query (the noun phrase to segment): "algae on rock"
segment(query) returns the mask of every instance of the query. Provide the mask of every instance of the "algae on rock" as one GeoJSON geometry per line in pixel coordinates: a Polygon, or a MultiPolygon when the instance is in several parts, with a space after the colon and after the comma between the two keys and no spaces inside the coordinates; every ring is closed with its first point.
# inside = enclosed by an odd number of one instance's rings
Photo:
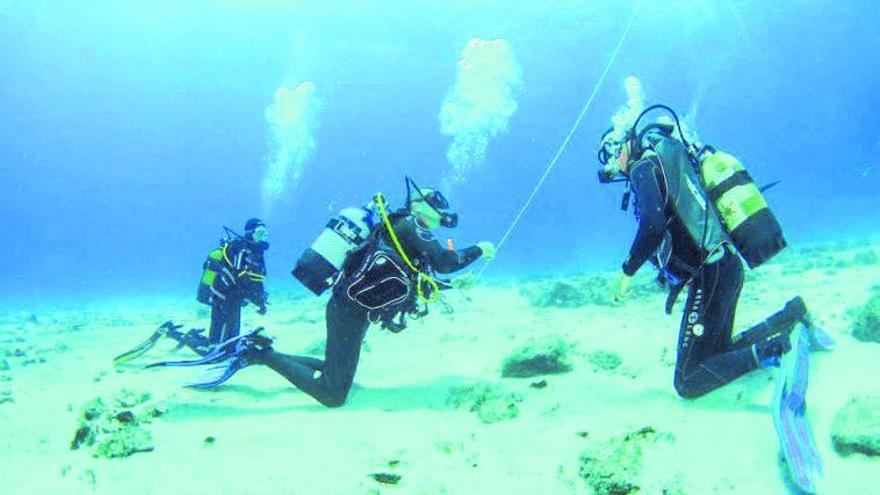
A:
{"type": "Polygon", "coordinates": [[[597,350],[589,354],[588,359],[589,362],[596,367],[608,371],[612,371],[616,369],[620,366],[622,361],[620,357],[617,353],[608,351],[597,350]]]}
{"type": "Polygon", "coordinates": [[[555,335],[527,341],[524,345],[516,349],[505,358],[502,368],[502,377],[524,378],[547,374],[554,374],[563,373],[573,370],[569,354],[574,345],[555,335]]]}
{"type": "Polygon", "coordinates": [[[78,426],[71,444],[71,449],[76,450],[84,446],[89,447],[94,457],[116,458],[126,457],[139,452],[148,452],[153,450],[152,435],[143,426],[162,414],[162,409],[150,403],[150,393],[139,393],[123,388],[108,402],[99,397],[89,401],[83,406],[78,426]]]}
{"type": "Polygon", "coordinates": [[[837,413],[832,425],[832,439],[835,450],[841,455],[846,456],[858,453],[873,457],[880,456],[880,395],[854,397],[837,413]]]}
{"type": "MultiPolygon", "coordinates": [[[[592,490],[595,495],[628,495],[652,491],[657,487],[647,486],[642,479],[642,473],[645,455],[648,448],[653,446],[662,440],[671,440],[669,436],[657,432],[654,428],[649,426],[634,432],[604,440],[592,440],[589,446],[580,457],[579,475],[592,490]]],[[[664,473],[669,476],[663,483],[662,493],[681,493],[680,480],[675,473],[664,473]]],[[[653,481],[647,484],[654,485],[653,481]]]]}
{"type": "Polygon", "coordinates": [[[855,311],[853,319],[853,336],[857,339],[863,341],[880,342],[880,293],[874,293],[865,305],[855,311]]]}
{"type": "Polygon", "coordinates": [[[518,394],[509,392],[502,387],[484,383],[479,384],[451,387],[446,404],[455,408],[468,407],[469,411],[475,412],[483,424],[489,424],[504,420],[516,418],[519,414],[518,404],[523,400],[518,394]]]}

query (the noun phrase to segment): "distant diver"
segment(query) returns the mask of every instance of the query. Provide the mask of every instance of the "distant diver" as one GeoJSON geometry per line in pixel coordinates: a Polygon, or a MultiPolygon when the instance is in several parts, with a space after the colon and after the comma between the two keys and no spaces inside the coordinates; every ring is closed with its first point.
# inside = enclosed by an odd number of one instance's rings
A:
{"type": "Polygon", "coordinates": [[[407,199],[404,208],[390,212],[381,193],[365,206],[344,209],[328,223],[327,227],[297,261],[292,274],[317,296],[330,288],[332,294],[326,308],[326,347],[324,359],[283,354],[272,349],[272,340],[261,335],[261,329],[224,343],[215,355],[189,362],[156,363],[163,366],[216,364],[218,373],[191,387],[206,388],[221,384],[243,367],[255,364],[264,364],[286,378],[289,382],[327,407],[338,407],[344,404],[353,382],[365,333],[371,322],[393,332],[400,332],[406,327],[406,317],[419,318],[427,315],[427,303],[439,298],[439,291],[453,286],[456,281],[435,280],[435,273],[446,274],[461,270],[480,258],[491,259],[495,252],[494,244],[486,241],[458,250],[441,244],[431,232],[442,226],[449,228],[457,226],[458,218],[441,192],[431,188],[420,188],[407,177],[407,199]]]}
{"type": "Polygon", "coordinates": [[[269,247],[269,234],[264,222],[253,217],[246,222],[244,236],[240,235],[227,228],[224,237],[217,248],[211,251],[203,265],[203,271],[197,293],[197,301],[211,306],[211,321],[208,337],[203,335],[204,329],[192,329],[184,333],[178,331],[182,327],[169,321],[159,326],[149,338],[137,347],[116,357],[113,362],[119,366],[146,353],[164,336],[179,342],[177,349],[186,347],[200,355],[207,355],[215,346],[239,336],[241,308],[249,302],[257,306],[259,315],[266,314],[268,297],[263,285],[266,279],[265,252],[269,247]]]}
{"type": "Polygon", "coordinates": [[[792,348],[788,337],[797,324],[802,324],[812,336],[817,334],[804,302],[799,295],[786,303],[784,309],[733,338],[734,317],[744,280],[744,270],[740,256],[754,269],[781,251],[786,245],[780,225],[746,170],[737,159],[712,147],[689,143],[674,112],[666,106],[656,105],[643,111],[629,129],[610,129],[603,135],[598,155],[600,164],[599,179],[602,183],[625,182],[627,187],[621,209],[628,209],[631,193],[635,198],[635,212],[639,226],[628,257],[622,266],[623,273],[613,298],[620,303],[628,297],[630,279],[650,257],[660,270],[660,280],[670,289],[665,311],[669,314],[679,293],[687,286],[688,296],[680,328],[674,384],[677,394],[684,398],[699,397],[756,369],[779,365],[781,356],[792,348]],[[658,109],[668,110],[676,123],[652,123],[639,130],[639,121],[649,112],[658,109]]]}

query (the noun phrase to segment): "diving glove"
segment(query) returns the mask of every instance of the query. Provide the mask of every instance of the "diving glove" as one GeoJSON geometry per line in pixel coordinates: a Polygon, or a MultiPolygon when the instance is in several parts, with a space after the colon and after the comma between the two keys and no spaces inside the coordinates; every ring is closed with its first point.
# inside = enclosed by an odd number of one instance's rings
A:
{"type": "Polygon", "coordinates": [[[487,260],[490,260],[494,258],[496,251],[496,249],[493,243],[488,241],[482,241],[477,243],[477,247],[481,249],[482,253],[481,257],[487,260]]]}
{"type": "Polygon", "coordinates": [[[620,279],[612,294],[612,301],[617,304],[621,304],[629,298],[631,294],[629,287],[630,287],[631,278],[625,274],[623,274],[620,279]]]}

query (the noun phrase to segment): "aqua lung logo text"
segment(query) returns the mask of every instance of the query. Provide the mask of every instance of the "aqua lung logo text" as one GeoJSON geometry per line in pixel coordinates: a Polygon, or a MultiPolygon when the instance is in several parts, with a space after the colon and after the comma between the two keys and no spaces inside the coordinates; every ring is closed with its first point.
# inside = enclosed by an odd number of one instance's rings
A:
{"type": "Polygon", "coordinates": [[[693,300],[687,310],[685,332],[684,346],[691,341],[692,337],[701,337],[704,333],[704,327],[700,322],[700,313],[703,297],[703,292],[701,288],[698,288],[694,294],[693,300]]]}

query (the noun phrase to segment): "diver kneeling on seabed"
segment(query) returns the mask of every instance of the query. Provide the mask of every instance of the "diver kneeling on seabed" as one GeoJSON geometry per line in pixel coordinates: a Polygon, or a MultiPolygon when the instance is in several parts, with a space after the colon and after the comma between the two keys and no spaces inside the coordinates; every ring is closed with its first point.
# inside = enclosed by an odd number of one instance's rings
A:
{"type": "Polygon", "coordinates": [[[268,296],[263,286],[266,279],[265,252],[269,247],[269,234],[264,222],[254,217],[246,222],[243,236],[224,226],[225,233],[218,246],[209,253],[203,265],[203,269],[197,292],[198,302],[211,306],[211,319],[208,335],[204,336],[204,328],[191,329],[184,333],[179,330],[182,326],[169,321],[162,324],[140,345],[115,357],[114,364],[118,366],[138,358],[150,350],[163,338],[170,338],[178,343],[176,350],[187,348],[202,356],[208,355],[219,345],[240,335],[241,308],[252,302],[261,316],[267,313],[268,296]]]}
{"type": "Polygon", "coordinates": [[[324,359],[283,354],[273,350],[271,339],[261,335],[260,329],[223,344],[216,352],[200,360],[171,363],[158,363],[152,366],[183,366],[219,363],[220,376],[192,386],[203,388],[214,387],[229,379],[236,371],[248,365],[261,364],[269,367],[325,406],[338,407],[345,402],[353,382],[365,333],[371,322],[393,332],[405,329],[407,317],[418,318],[427,315],[427,304],[437,299],[441,290],[452,286],[451,282],[436,280],[435,273],[446,274],[461,270],[480,258],[492,259],[495,251],[494,245],[487,241],[459,250],[441,245],[431,232],[442,226],[449,228],[457,226],[458,216],[452,212],[444,195],[437,190],[419,187],[407,177],[407,198],[404,208],[390,212],[381,192],[364,207],[344,209],[328,223],[327,227],[298,260],[292,274],[315,294],[320,295],[328,289],[332,291],[326,309],[326,347],[324,359]]]}
{"type": "Polygon", "coordinates": [[[630,278],[653,255],[670,292],[665,311],[670,314],[677,295],[687,286],[688,295],[680,330],[674,383],[677,393],[684,398],[697,398],[755,369],[779,365],[781,356],[792,348],[788,337],[799,323],[814,342],[828,337],[815,327],[801,297],[794,297],[779,311],[757,325],[733,337],[734,316],[744,279],[743,257],[751,268],[756,268],[780,252],[786,245],[781,228],[759,189],[737,159],[710,146],[699,146],[687,141],[676,114],[666,106],[656,104],[642,112],[629,128],[610,129],[603,135],[599,154],[601,183],[625,182],[627,187],[622,207],[626,211],[632,192],[639,228],[628,257],[622,266],[623,273],[614,298],[620,302],[627,297],[630,278]],[[662,108],[672,115],[676,124],[652,123],[639,130],[638,125],[647,112],[662,108]]]}

